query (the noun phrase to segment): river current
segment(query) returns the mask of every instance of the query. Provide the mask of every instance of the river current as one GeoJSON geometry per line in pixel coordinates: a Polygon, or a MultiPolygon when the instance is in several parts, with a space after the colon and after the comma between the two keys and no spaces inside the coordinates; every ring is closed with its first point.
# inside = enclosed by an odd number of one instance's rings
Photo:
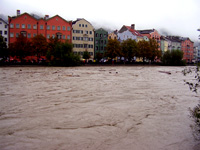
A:
{"type": "Polygon", "coordinates": [[[185,67],[122,66],[100,66],[96,67],[4,67],[0,68],[0,150],[35,150],[37,149],[46,150],[128,150],[197,150],[198,146],[192,131],[193,121],[190,115],[189,108],[195,107],[198,103],[200,96],[195,93],[190,91],[184,80],[190,80],[195,77],[191,75],[185,76],[181,73],[185,67]]]}

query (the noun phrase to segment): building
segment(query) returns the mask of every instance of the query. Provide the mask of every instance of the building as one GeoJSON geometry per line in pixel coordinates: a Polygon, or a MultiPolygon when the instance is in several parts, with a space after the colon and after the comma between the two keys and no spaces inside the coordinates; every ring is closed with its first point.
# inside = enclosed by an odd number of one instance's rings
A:
{"type": "Polygon", "coordinates": [[[106,49],[106,46],[108,42],[108,32],[102,28],[99,29],[95,30],[95,39],[94,46],[95,44],[94,48],[95,48],[94,52],[95,54],[94,53],[95,57],[97,53],[101,53],[103,57],[106,49]]]}
{"type": "Polygon", "coordinates": [[[72,26],[73,30],[72,31],[72,37],[73,51],[75,54],[79,54],[82,58],[84,51],[88,51],[91,57],[90,58],[90,59],[94,59],[94,29],[93,27],[87,20],[83,19],[78,19],[75,21],[73,21],[72,26]]]}
{"type": "Polygon", "coordinates": [[[8,40],[9,42],[8,37],[8,23],[1,18],[0,19],[0,35],[3,36],[5,42],[6,42],[8,48],[8,40]]]}
{"type": "Polygon", "coordinates": [[[141,40],[144,40],[143,36],[137,31],[135,29],[135,24],[130,25],[132,26],[124,26],[126,25],[122,26],[123,27],[119,30],[118,35],[118,39],[120,42],[125,40],[130,39],[135,40],[137,42],[141,40]]]}
{"type": "Polygon", "coordinates": [[[194,48],[193,50],[194,45],[194,41],[193,43],[188,37],[182,37],[180,38],[181,42],[181,50],[182,50],[184,54],[183,59],[186,60],[187,63],[191,63],[194,62],[194,53],[193,55],[194,51],[194,48]]]}
{"type": "Polygon", "coordinates": [[[51,37],[57,37],[63,42],[67,40],[69,40],[71,43],[72,36],[71,31],[72,27],[72,23],[71,21],[67,21],[58,15],[57,15],[53,17],[49,18],[49,16],[47,15],[43,18],[38,19],[31,15],[27,13],[20,14],[20,12],[21,11],[17,10],[17,16],[11,17],[10,16],[8,17],[9,23],[9,43],[11,43],[15,42],[17,37],[21,34],[22,34],[29,39],[41,34],[42,35],[48,39],[51,37]]]}
{"type": "Polygon", "coordinates": [[[168,49],[168,40],[163,36],[161,36],[160,39],[160,48],[162,52],[163,55],[168,49]]]}
{"type": "Polygon", "coordinates": [[[113,39],[111,40],[118,39],[117,36],[118,31],[116,30],[114,31],[109,33],[108,35],[108,39],[113,39]]]}
{"type": "Polygon", "coordinates": [[[155,39],[157,42],[159,46],[159,50],[160,50],[161,42],[160,44],[160,39],[161,35],[159,34],[157,30],[153,29],[150,29],[146,30],[136,30],[143,36],[145,36],[149,38],[150,39],[155,39]]]}
{"type": "Polygon", "coordinates": [[[168,49],[169,51],[176,50],[181,50],[181,41],[179,36],[168,36],[165,38],[168,42],[168,49]]]}

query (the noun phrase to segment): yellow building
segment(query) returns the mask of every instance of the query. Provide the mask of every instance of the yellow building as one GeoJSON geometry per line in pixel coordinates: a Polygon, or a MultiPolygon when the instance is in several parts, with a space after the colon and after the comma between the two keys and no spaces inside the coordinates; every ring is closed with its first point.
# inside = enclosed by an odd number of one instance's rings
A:
{"type": "Polygon", "coordinates": [[[108,34],[108,39],[114,39],[112,40],[117,39],[117,35],[118,34],[114,33],[118,31],[115,31],[108,34]]]}
{"type": "Polygon", "coordinates": [[[90,56],[90,60],[93,60],[94,58],[94,29],[93,27],[87,20],[83,19],[78,19],[75,21],[73,21],[72,26],[72,37],[73,51],[75,54],[79,54],[81,57],[82,58],[84,51],[88,51],[91,57],[90,56]]]}

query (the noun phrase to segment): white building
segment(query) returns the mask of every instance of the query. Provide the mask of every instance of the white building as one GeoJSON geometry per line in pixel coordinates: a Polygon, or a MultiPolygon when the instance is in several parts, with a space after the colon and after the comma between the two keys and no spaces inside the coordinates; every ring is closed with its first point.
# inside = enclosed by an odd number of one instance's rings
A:
{"type": "Polygon", "coordinates": [[[0,35],[3,36],[5,41],[8,47],[8,23],[2,19],[0,17],[0,35]]]}

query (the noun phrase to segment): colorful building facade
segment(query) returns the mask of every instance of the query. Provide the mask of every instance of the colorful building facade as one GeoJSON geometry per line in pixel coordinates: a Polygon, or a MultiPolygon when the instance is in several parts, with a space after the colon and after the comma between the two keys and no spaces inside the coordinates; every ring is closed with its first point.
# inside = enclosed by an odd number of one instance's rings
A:
{"type": "Polygon", "coordinates": [[[91,57],[90,58],[90,59],[94,59],[94,28],[91,23],[84,19],[78,19],[72,23],[72,29],[73,27],[72,34],[72,35],[73,53],[78,54],[82,57],[84,52],[84,51],[88,51],[91,57]]]}
{"type": "Polygon", "coordinates": [[[194,53],[193,55],[194,51],[194,47],[193,49],[194,45],[194,41],[193,43],[189,38],[185,38],[184,37],[180,38],[181,40],[181,50],[182,50],[184,54],[183,59],[186,60],[187,63],[192,63],[194,60],[194,53]]]}
{"type": "Polygon", "coordinates": [[[18,11],[17,16],[11,17],[10,16],[8,17],[9,25],[9,43],[11,43],[15,42],[17,37],[21,34],[22,34],[29,39],[41,34],[42,35],[46,38],[48,39],[51,37],[57,37],[63,42],[67,40],[69,40],[71,43],[71,36],[72,23],[71,21],[67,21],[58,15],[54,16],[55,17],[49,18],[47,14],[45,17],[40,19],[36,19],[35,17],[30,15],[31,14],[26,13],[20,14],[18,11]]]}
{"type": "Polygon", "coordinates": [[[1,18],[0,19],[0,34],[4,39],[5,43],[6,41],[7,47],[8,45],[8,23],[1,18]]]}
{"type": "Polygon", "coordinates": [[[94,41],[95,48],[94,46],[95,50],[94,48],[95,57],[97,53],[103,54],[102,55],[103,57],[106,50],[106,46],[108,42],[108,32],[102,28],[99,29],[95,30],[95,43],[94,41]]]}

